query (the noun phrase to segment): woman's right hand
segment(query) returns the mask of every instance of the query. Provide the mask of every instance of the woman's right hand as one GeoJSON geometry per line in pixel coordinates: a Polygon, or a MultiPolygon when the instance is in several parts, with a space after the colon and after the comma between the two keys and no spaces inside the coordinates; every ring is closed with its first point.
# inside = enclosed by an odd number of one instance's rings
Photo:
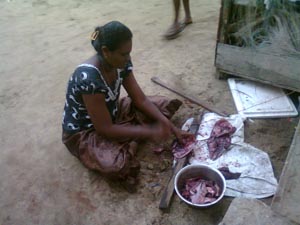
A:
{"type": "Polygon", "coordinates": [[[156,123],[150,126],[151,131],[151,135],[150,135],[149,139],[156,142],[162,141],[168,139],[172,134],[172,132],[169,126],[165,126],[165,124],[161,123],[156,123]]]}

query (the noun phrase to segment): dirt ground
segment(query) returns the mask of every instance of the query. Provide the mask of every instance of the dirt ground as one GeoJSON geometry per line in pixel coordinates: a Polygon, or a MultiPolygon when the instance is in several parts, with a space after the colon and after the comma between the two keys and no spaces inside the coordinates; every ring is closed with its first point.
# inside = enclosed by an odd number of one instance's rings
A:
{"type": "MultiPolygon", "coordinates": [[[[211,0],[191,1],[191,10],[194,21],[176,40],[168,41],[163,39],[162,35],[171,23],[173,12],[171,0],[129,0],[118,1],[114,0],[0,0],[1,45],[0,50],[1,59],[0,66],[0,127],[1,154],[0,161],[0,225],[35,224],[65,224],[138,225],[175,225],[218,224],[224,215],[232,199],[226,197],[218,205],[205,209],[192,208],[183,203],[175,195],[169,213],[161,212],[158,208],[163,189],[171,174],[171,155],[168,151],[160,155],[152,154],[150,142],[140,146],[138,156],[142,164],[138,193],[129,194],[116,184],[107,181],[97,174],[86,169],[68,152],[61,142],[61,121],[66,84],[70,75],[78,64],[94,53],[89,41],[89,37],[95,26],[100,25],[112,20],[118,20],[129,26],[134,34],[132,57],[136,78],[147,95],[158,94],[175,97],[175,95],[151,82],[151,76],[157,76],[188,94],[205,101],[229,113],[235,113],[235,108],[226,80],[215,80],[214,57],[220,2],[211,0]]],[[[259,120],[245,125],[245,136],[247,142],[269,153],[276,177],[279,178],[293,135],[296,119],[259,120]]],[[[179,128],[188,117],[197,114],[201,107],[186,102],[174,118],[174,122],[179,128]]]]}

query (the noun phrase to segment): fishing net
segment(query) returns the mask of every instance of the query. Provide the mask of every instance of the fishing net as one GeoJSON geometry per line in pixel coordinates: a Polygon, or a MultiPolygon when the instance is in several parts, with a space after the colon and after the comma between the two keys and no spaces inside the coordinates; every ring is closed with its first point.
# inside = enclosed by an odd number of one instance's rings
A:
{"type": "Polygon", "coordinates": [[[279,54],[287,54],[300,58],[300,1],[296,0],[226,0],[225,3],[229,9],[225,35],[225,42],[228,44],[243,47],[253,48],[257,51],[271,52],[279,54]]]}

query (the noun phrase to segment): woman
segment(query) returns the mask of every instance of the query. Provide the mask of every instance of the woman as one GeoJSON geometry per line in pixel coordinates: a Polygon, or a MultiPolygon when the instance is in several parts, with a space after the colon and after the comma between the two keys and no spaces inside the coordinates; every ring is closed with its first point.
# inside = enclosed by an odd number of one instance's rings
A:
{"type": "Polygon", "coordinates": [[[132,65],[130,57],[132,46],[132,33],[126,26],[119,22],[113,21],[101,27],[97,27],[91,37],[91,43],[97,53],[77,67],[68,82],[62,127],[63,127],[63,142],[72,154],[78,158],[87,168],[98,171],[106,177],[120,179],[130,184],[135,184],[140,165],[134,156],[138,140],[150,140],[154,141],[165,140],[173,134],[180,140],[182,132],[174,126],[169,120],[182,103],[178,100],[170,101],[162,97],[155,97],[151,99],[146,97],[136,81],[132,71],[132,65]],[[119,101],[120,88],[122,84],[129,96],[119,101]]]}

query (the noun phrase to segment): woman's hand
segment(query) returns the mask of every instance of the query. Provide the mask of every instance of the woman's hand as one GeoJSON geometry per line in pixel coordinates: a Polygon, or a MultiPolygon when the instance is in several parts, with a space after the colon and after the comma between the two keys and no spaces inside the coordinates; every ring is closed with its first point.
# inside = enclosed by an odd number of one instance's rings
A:
{"type": "MultiPolygon", "coordinates": [[[[158,123],[161,124],[161,128],[165,130],[166,131],[170,131],[168,132],[169,136],[168,137],[172,134],[175,136],[179,143],[182,143],[184,138],[185,139],[188,136],[195,136],[195,135],[188,132],[182,130],[176,127],[170,120],[166,119],[158,123]]],[[[164,139],[168,138],[166,137],[162,139],[164,139]]],[[[163,134],[164,133],[160,134],[163,135],[163,134]]]]}
{"type": "Polygon", "coordinates": [[[152,132],[151,131],[152,135],[148,138],[154,141],[162,141],[167,139],[171,137],[172,132],[170,128],[170,127],[163,123],[156,123],[152,125],[151,124],[150,128],[152,132]]]}
{"type": "Polygon", "coordinates": [[[172,132],[176,137],[179,143],[183,143],[183,139],[185,139],[190,136],[194,136],[195,138],[195,135],[186,131],[184,131],[180,129],[175,126],[170,122],[172,126],[172,132]]]}

